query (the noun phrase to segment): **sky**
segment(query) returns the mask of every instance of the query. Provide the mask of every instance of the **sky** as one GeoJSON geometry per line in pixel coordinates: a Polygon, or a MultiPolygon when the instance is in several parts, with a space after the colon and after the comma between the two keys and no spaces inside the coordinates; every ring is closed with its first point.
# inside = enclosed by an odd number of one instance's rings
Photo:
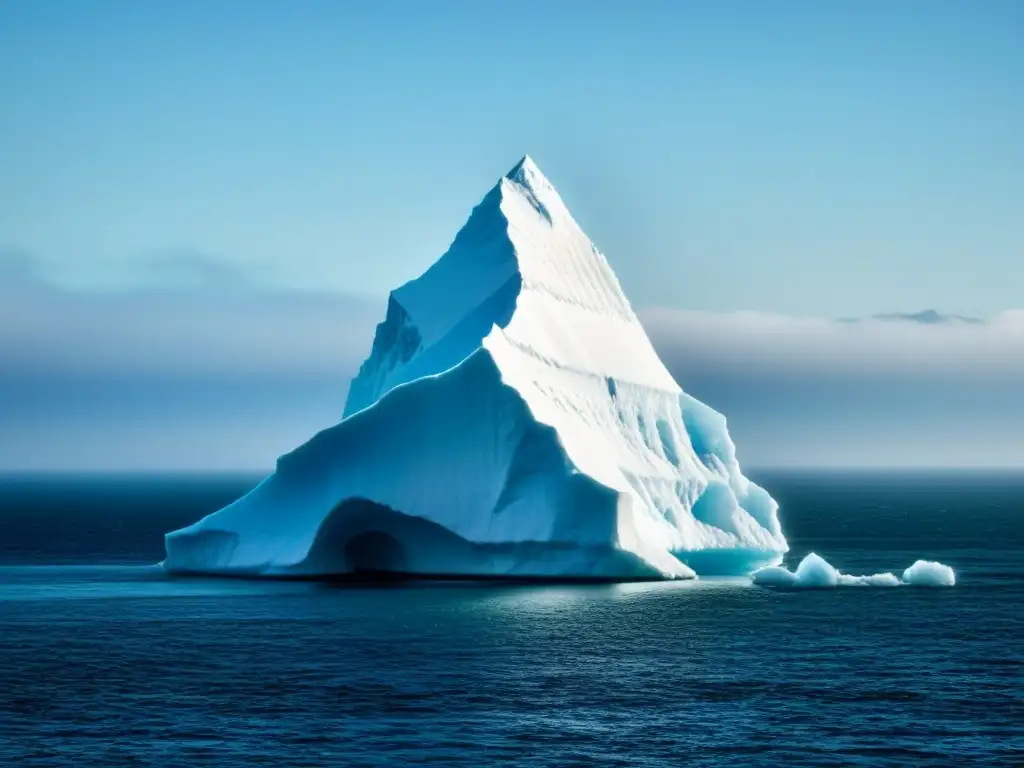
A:
{"type": "Polygon", "coordinates": [[[329,0],[139,3],[126,0],[6,0],[0,14],[0,469],[260,468],[340,415],[348,379],[367,352],[388,291],[427,268],[446,248],[478,200],[525,152],[532,155],[613,267],[670,369],[688,390],[727,413],[743,459],[758,465],[1024,465],[1023,327],[1015,310],[1024,304],[1024,5],[1013,0],[866,2],[411,2],[342,3],[329,0]],[[869,322],[852,328],[832,320],[928,309],[986,320],[973,326],[869,322]],[[843,378],[835,374],[841,360],[854,363],[843,378]]]}

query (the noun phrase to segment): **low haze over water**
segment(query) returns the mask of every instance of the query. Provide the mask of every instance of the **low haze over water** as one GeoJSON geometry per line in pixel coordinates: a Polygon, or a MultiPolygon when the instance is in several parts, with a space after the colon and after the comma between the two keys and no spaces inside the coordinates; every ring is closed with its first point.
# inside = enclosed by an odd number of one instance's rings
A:
{"type": "Polygon", "coordinates": [[[900,572],[918,558],[936,559],[957,569],[957,587],[780,591],[751,587],[745,580],[581,586],[447,584],[352,588],[317,584],[169,578],[153,565],[162,558],[162,535],[222,506],[252,486],[256,477],[7,478],[0,481],[0,761],[4,765],[83,766],[413,765],[423,763],[474,766],[514,759],[529,765],[807,765],[1020,765],[1024,758],[1024,474],[802,474],[757,476],[780,502],[793,564],[813,549],[846,573],[900,572]]]}

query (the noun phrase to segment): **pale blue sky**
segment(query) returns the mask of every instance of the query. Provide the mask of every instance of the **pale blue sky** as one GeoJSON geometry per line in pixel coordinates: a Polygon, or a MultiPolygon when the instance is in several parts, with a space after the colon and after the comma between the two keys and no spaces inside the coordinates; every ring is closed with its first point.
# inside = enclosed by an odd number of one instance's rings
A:
{"type": "Polygon", "coordinates": [[[634,304],[717,310],[747,309],[842,316],[926,308],[984,316],[1024,302],[1024,2],[867,1],[863,2],[342,2],[9,0],[0,4],[0,249],[30,253],[57,279],[81,284],[118,283],[138,260],[180,252],[225,259],[270,282],[379,296],[424,268],[443,251],[478,199],[524,151],[533,155],[616,269],[634,304]]]}

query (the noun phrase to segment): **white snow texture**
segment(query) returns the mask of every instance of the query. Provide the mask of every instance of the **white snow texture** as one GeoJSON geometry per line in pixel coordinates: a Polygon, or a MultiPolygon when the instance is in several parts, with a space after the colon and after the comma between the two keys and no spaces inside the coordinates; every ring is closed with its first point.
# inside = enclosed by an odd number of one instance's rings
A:
{"type": "Polygon", "coordinates": [[[187,528],[167,534],[165,567],[171,571],[311,576],[376,571],[465,576],[622,579],[685,578],[700,574],[747,574],[761,565],[778,563],[788,549],[771,496],[741,474],[723,416],[682,392],[658,357],[603,255],[581,230],[550,183],[527,156],[483,198],[446,253],[426,273],[393,291],[369,355],[352,383],[342,421],[279,459],[275,472],[243,498],[187,528]]]}
{"type": "Polygon", "coordinates": [[[762,586],[797,588],[824,588],[842,586],[894,587],[903,584],[917,586],[954,586],[955,574],[951,567],[935,562],[919,560],[904,571],[902,580],[891,573],[881,573],[864,576],[856,576],[842,573],[818,555],[812,552],[803,559],[794,573],[781,566],[766,566],[754,572],[751,577],[755,584],[762,586]]]}

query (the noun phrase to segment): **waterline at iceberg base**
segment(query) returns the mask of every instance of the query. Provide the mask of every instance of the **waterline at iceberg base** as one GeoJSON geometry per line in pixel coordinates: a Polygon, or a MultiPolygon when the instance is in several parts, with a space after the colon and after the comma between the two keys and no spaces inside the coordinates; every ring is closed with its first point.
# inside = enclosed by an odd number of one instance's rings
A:
{"type": "Polygon", "coordinates": [[[422,275],[392,292],[369,355],[352,383],[342,420],[278,460],[276,471],[243,498],[186,528],[167,534],[165,568],[171,572],[277,577],[339,576],[364,572],[477,577],[622,580],[688,578],[698,575],[746,575],[760,567],[777,565],[788,548],[771,495],[742,475],[723,416],[683,392],[660,361],[605,258],[581,230],[552,186],[527,156],[482,199],[446,253],[422,275]]]}

